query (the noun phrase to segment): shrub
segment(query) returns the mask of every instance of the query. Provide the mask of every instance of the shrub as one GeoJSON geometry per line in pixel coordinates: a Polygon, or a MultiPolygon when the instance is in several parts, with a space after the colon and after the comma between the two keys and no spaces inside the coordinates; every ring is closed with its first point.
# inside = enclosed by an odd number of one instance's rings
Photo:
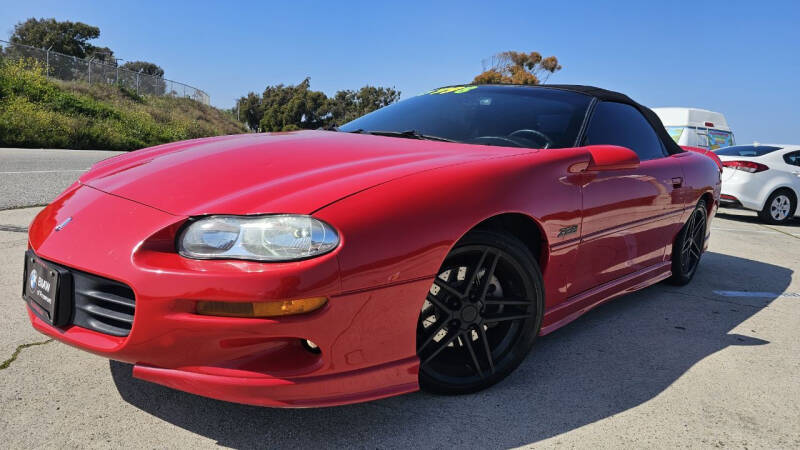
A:
{"type": "Polygon", "coordinates": [[[246,132],[245,127],[227,114],[213,107],[183,98],[141,96],[129,89],[119,86],[51,80],[44,76],[40,65],[35,62],[22,60],[18,61],[0,60],[0,146],[124,150],[131,150],[178,140],[246,132]]]}

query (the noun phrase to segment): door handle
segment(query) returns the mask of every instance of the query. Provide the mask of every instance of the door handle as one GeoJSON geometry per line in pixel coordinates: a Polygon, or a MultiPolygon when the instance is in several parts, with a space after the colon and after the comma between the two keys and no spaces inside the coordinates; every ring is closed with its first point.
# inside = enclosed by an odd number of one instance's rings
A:
{"type": "Polygon", "coordinates": [[[671,180],[674,188],[680,188],[683,184],[683,177],[673,177],[671,180]]]}

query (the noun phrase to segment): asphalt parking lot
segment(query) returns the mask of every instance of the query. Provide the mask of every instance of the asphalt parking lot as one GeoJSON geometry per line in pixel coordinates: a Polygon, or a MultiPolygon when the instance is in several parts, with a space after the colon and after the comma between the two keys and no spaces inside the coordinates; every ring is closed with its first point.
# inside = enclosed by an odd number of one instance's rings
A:
{"type": "Polygon", "coordinates": [[[68,186],[84,172],[95,162],[122,153],[109,151],[65,150],[37,149],[6,149],[0,149],[0,209],[17,208],[26,206],[43,205],[49,202],[53,196],[68,186]]]}
{"type": "MultiPolygon", "coordinates": [[[[785,226],[764,226],[756,220],[755,213],[723,209],[712,224],[712,239],[692,284],[682,288],[661,284],[607,303],[540,341],[519,369],[502,383],[477,395],[446,397],[417,393],[364,404],[325,409],[287,410],[251,407],[206,399],[133,379],[130,365],[108,361],[48,339],[31,329],[20,294],[27,225],[40,208],[19,208],[0,211],[0,230],[0,235],[0,440],[4,448],[124,447],[157,448],[226,446],[235,448],[336,447],[381,448],[435,447],[500,448],[524,446],[582,448],[663,447],[799,448],[800,444],[800,272],[800,220],[785,226]]],[[[0,174],[0,208],[48,202],[55,186],[67,186],[80,172],[52,173],[38,197],[9,198],[27,190],[0,174]]],[[[55,168],[84,167],[100,155],[79,155],[78,163],[67,157],[55,168]]],[[[12,167],[0,150],[0,173],[12,167]]],[[[27,161],[15,171],[31,170],[27,161]]]]}

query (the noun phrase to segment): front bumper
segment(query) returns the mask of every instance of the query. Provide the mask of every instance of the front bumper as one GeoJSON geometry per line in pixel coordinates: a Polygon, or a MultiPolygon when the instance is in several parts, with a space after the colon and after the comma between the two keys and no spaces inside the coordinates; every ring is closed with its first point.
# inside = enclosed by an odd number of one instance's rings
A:
{"type": "Polygon", "coordinates": [[[74,186],[40,213],[30,228],[29,245],[40,257],[65,266],[122,282],[133,288],[136,298],[135,315],[129,336],[117,337],[72,325],[61,328],[52,327],[29,310],[30,319],[37,330],[68,344],[108,358],[135,364],[133,376],[189,392],[228,401],[268,406],[325,406],[370,400],[417,390],[418,362],[415,352],[415,329],[418,312],[401,299],[423,295],[432,280],[419,280],[380,288],[341,292],[337,251],[318,258],[292,263],[258,263],[243,261],[193,261],[175,254],[171,234],[186,218],[170,214],[84,186],[74,186]],[[197,300],[245,302],[317,297],[329,297],[328,305],[310,314],[271,319],[252,319],[202,316],[194,313],[197,300]],[[300,344],[306,338],[319,345],[320,354],[312,353],[300,344]],[[58,233],[53,229],[69,217],[74,219],[58,233]]]}

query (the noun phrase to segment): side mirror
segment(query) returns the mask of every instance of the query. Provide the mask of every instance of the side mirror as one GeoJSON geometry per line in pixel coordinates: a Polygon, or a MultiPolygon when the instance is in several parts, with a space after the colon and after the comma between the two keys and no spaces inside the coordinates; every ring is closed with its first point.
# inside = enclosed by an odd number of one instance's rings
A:
{"type": "Polygon", "coordinates": [[[635,169],[641,164],[637,154],[632,150],[625,147],[609,145],[595,145],[584,147],[588,151],[591,158],[585,171],[602,171],[628,169],[635,169]]]}

